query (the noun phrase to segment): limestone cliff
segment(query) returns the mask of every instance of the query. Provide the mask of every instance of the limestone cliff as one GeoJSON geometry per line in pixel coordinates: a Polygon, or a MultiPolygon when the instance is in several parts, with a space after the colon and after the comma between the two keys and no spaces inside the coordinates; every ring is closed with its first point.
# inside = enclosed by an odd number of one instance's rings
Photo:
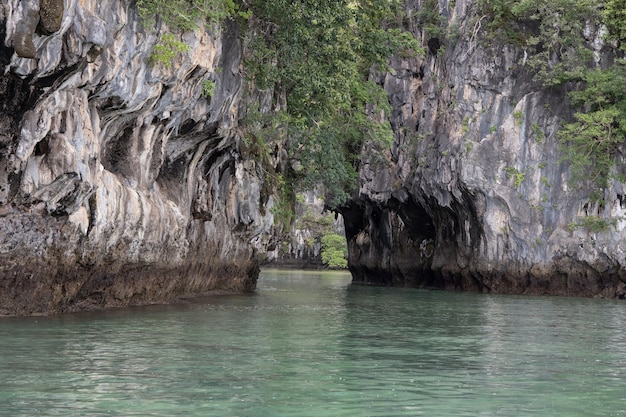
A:
{"type": "Polygon", "coordinates": [[[236,292],[254,289],[261,255],[265,254],[273,235],[272,199],[263,178],[262,170],[252,158],[243,159],[237,128],[243,104],[244,81],[240,72],[242,47],[236,24],[185,32],[181,40],[192,48],[169,66],[149,59],[165,27],[143,28],[132,1],[119,0],[51,0],[31,1],[7,0],[0,7],[0,314],[36,314],[163,301],[179,296],[217,290],[236,292]],[[210,97],[201,95],[204,81],[216,86],[210,97]]]}
{"type": "MultiPolygon", "coordinates": [[[[390,285],[443,288],[493,292],[621,297],[625,295],[626,187],[617,181],[611,182],[603,197],[604,204],[593,202],[593,188],[572,186],[568,181],[571,176],[569,165],[563,161],[556,133],[562,122],[572,115],[565,86],[548,88],[533,80],[533,72],[526,66],[526,51],[509,43],[495,41],[486,35],[487,20],[475,13],[477,1],[468,0],[435,2],[438,14],[457,30],[457,37],[443,45],[411,20],[408,27],[428,49],[426,57],[415,59],[397,59],[390,74],[378,76],[394,108],[391,121],[397,135],[392,152],[385,157],[365,148],[367,157],[361,165],[358,195],[343,210],[349,246],[349,263],[356,282],[390,285]],[[582,227],[586,219],[599,220],[610,227],[598,228],[582,227]]],[[[599,66],[610,52],[597,28],[585,29],[585,37],[599,66]]],[[[427,2],[413,0],[408,12],[421,10],[427,2]]]]}
{"type": "MultiPolygon", "coordinates": [[[[292,161],[278,139],[259,144],[243,139],[241,121],[250,106],[264,113],[286,107],[285,92],[255,91],[242,76],[243,37],[236,22],[174,34],[173,40],[189,46],[190,51],[169,59],[155,59],[153,53],[169,30],[162,21],[149,28],[138,16],[133,0],[4,0],[0,8],[0,315],[38,314],[165,301],[181,296],[217,290],[237,293],[254,288],[260,262],[278,253],[273,213],[286,213],[272,195],[280,173],[287,172],[292,161]]],[[[626,186],[612,180],[600,200],[588,184],[571,184],[571,168],[564,162],[556,131],[573,113],[567,94],[575,85],[546,86],[534,78],[525,48],[488,37],[486,17],[476,13],[477,0],[408,0],[405,26],[427,49],[425,56],[395,58],[389,72],[371,74],[385,89],[393,109],[389,119],[396,135],[392,150],[382,151],[367,143],[360,163],[357,195],[341,209],[349,246],[350,267],[356,282],[497,292],[622,297],[626,294],[626,257],[622,243],[626,235],[626,186]],[[445,42],[424,27],[424,15],[434,4],[438,21],[445,21],[449,32],[445,42]],[[592,220],[607,227],[585,227],[592,220]]],[[[602,66],[613,51],[604,42],[600,28],[591,25],[582,33],[598,66],[602,66]]],[[[319,251],[302,232],[289,252],[319,251]]],[[[269,36],[274,27],[270,24],[262,36],[269,36]]]]}

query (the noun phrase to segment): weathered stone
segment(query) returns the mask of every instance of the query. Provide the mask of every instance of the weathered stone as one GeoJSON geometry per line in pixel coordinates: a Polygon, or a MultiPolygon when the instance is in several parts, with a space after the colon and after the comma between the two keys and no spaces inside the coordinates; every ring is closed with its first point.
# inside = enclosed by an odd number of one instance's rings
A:
{"type": "Polygon", "coordinates": [[[18,16],[16,20],[16,27],[13,42],[14,49],[18,56],[25,58],[36,58],[36,49],[33,41],[33,37],[39,21],[39,6],[38,1],[23,1],[19,3],[18,14],[21,10],[21,15],[18,16]]]}
{"type": "MultiPolygon", "coordinates": [[[[356,282],[417,287],[429,287],[492,292],[624,297],[626,220],[625,185],[615,181],[607,192],[605,205],[593,204],[589,188],[571,189],[569,166],[562,160],[556,133],[562,120],[571,114],[565,89],[547,89],[533,80],[529,70],[523,67],[524,49],[484,41],[483,31],[474,32],[477,20],[472,18],[473,0],[439,1],[444,14],[451,17],[448,24],[460,28],[463,33],[458,42],[446,44],[445,52],[411,60],[397,59],[392,64],[392,72],[380,77],[392,105],[391,123],[397,133],[392,156],[383,164],[379,158],[366,158],[361,165],[358,196],[343,211],[349,243],[350,268],[356,282]],[[598,232],[570,226],[587,216],[596,216],[614,225],[598,232]]],[[[364,155],[372,155],[372,149],[364,149],[364,155]]]]}
{"type": "MultiPolygon", "coordinates": [[[[178,297],[211,292],[239,292],[253,290],[267,246],[273,243],[272,197],[260,197],[265,187],[264,170],[252,160],[243,160],[237,131],[244,81],[239,71],[242,55],[237,24],[226,24],[223,32],[209,33],[200,30],[183,34],[191,51],[180,56],[171,68],[152,65],[148,59],[158,37],[156,33],[140,33],[137,12],[125,2],[115,0],[93,1],[68,0],[64,5],[75,15],[68,25],[46,27],[50,36],[37,37],[37,62],[16,58],[0,60],[0,262],[0,315],[40,314],[169,301],[178,297]],[[203,81],[210,77],[216,86],[210,102],[201,95],[203,81]]],[[[37,23],[35,2],[10,0],[10,7],[2,3],[3,44],[29,45],[37,23]]],[[[42,2],[42,12],[58,23],[62,2],[42,2]]],[[[19,54],[34,56],[34,49],[26,47],[19,54]]]]}

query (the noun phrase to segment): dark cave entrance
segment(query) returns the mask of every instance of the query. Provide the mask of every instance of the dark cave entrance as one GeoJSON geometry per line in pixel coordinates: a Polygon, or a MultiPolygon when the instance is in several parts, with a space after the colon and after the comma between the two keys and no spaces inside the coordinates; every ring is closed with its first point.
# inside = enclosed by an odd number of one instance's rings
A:
{"type": "Polygon", "coordinates": [[[437,243],[437,230],[432,218],[424,207],[411,200],[401,202],[391,199],[384,207],[370,202],[352,202],[340,210],[343,216],[348,244],[349,267],[355,283],[392,286],[431,286],[433,278],[430,268],[437,243]]]}

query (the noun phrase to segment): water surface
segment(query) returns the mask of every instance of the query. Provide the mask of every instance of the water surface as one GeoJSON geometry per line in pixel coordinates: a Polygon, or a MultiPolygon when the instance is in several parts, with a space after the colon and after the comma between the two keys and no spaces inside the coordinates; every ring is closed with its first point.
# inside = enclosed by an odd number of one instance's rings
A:
{"type": "Polygon", "coordinates": [[[504,296],[352,286],[346,273],[263,270],[255,295],[207,297],[188,304],[124,309],[41,318],[0,319],[0,416],[244,416],[248,417],[307,416],[559,416],[626,416],[626,305],[620,301],[571,298],[504,296]]]}

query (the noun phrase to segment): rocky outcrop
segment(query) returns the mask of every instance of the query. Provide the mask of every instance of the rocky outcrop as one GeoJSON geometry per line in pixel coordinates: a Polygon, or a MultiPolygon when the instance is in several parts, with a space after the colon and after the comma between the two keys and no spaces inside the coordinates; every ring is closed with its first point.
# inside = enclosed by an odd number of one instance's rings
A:
{"type": "MultiPolygon", "coordinates": [[[[177,297],[211,291],[241,292],[254,288],[260,263],[280,252],[275,240],[273,182],[265,180],[269,166],[284,170],[289,163],[279,143],[268,155],[257,155],[243,139],[239,122],[250,102],[262,112],[272,109],[272,92],[253,91],[241,75],[242,44],[237,23],[173,35],[191,49],[171,62],[151,55],[169,29],[157,20],[156,27],[144,28],[133,3],[122,0],[7,0],[0,7],[0,315],[39,314],[166,301],[177,297]]],[[[380,152],[368,143],[363,150],[358,195],[341,209],[349,246],[349,263],[355,282],[496,292],[623,297],[625,292],[626,187],[613,181],[600,204],[591,197],[592,188],[571,186],[569,165],[562,160],[556,133],[562,121],[571,115],[566,87],[546,88],[532,78],[523,48],[486,41],[482,19],[472,12],[475,0],[428,0],[458,32],[444,44],[408,19],[409,28],[429,50],[423,58],[396,58],[390,73],[373,75],[387,92],[393,108],[391,122],[397,136],[391,151],[380,152]],[[590,218],[610,227],[583,227],[590,218]]],[[[285,250],[297,257],[318,256],[320,246],[311,242],[311,226],[297,228],[292,246],[285,250]]],[[[585,34],[600,65],[607,52],[598,31],[591,27],[585,34]]],[[[426,0],[410,0],[409,17],[424,8],[426,0]]]]}
{"type": "MultiPolygon", "coordinates": [[[[532,72],[525,67],[525,50],[506,44],[486,40],[484,28],[487,24],[471,12],[476,3],[470,0],[438,1],[441,14],[463,35],[443,48],[436,39],[426,39],[421,27],[410,28],[430,49],[424,58],[395,60],[391,73],[379,77],[393,106],[392,123],[397,136],[392,152],[385,158],[367,148],[360,172],[359,194],[342,210],[349,244],[349,263],[356,282],[389,285],[511,293],[623,297],[626,291],[626,264],[624,243],[626,236],[626,186],[614,181],[604,196],[605,204],[593,203],[592,189],[575,187],[567,182],[571,175],[567,162],[563,162],[556,133],[562,121],[571,115],[566,88],[547,88],[532,79],[532,72]],[[608,227],[594,229],[582,226],[588,218],[602,220],[608,227]]],[[[586,34],[598,60],[605,56],[600,34],[591,30],[586,34]]],[[[412,1],[412,11],[420,10],[423,1],[412,1]]]]}
{"type": "Polygon", "coordinates": [[[37,314],[164,301],[181,296],[216,290],[238,292],[254,289],[260,261],[273,239],[272,199],[257,161],[242,158],[237,126],[243,106],[244,81],[240,71],[242,48],[236,23],[225,24],[224,29],[186,31],[180,39],[191,48],[170,64],[150,61],[151,53],[165,27],[143,28],[132,3],[121,0],[9,1],[0,5],[0,234],[0,315],[37,314]],[[200,94],[206,80],[216,85],[210,98],[200,94]]]}

